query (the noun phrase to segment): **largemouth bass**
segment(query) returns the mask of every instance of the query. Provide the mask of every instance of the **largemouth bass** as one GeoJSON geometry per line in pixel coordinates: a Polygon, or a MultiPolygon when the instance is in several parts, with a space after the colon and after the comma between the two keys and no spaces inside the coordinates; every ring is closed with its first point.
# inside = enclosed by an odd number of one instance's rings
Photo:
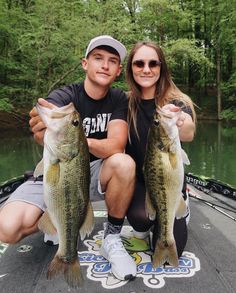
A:
{"type": "Polygon", "coordinates": [[[159,107],[154,115],[154,119],[149,131],[148,137],[147,148],[144,163],[144,174],[146,189],[146,210],[149,218],[154,220],[158,228],[158,232],[157,239],[152,260],[154,268],[161,266],[167,262],[173,266],[178,267],[178,258],[175,240],[173,233],[173,229],[175,217],[179,218],[187,214],[187,208],[182,195],[182,190],[184,178],[184,168],[183,163],[189,164],[187,156],[182,149],[180,143],[178,129],[176,125],[176,121],[181,113],[181,109],[177,112],[171,112],[164,107],[161,109],[159,107]]]}
{"type": "Polygon", "coordinates": [[[83,129],[82,122],[80,118],[79,113],[75,111],[74,105],[72,103],[60,108],[56,107],[49,109],[37,104],[36,107],[41,118],[47,127],[44,138],[44,146],[43,159],[36,168],[34,176],[38,176],[43,173],[44,197],[47,209],[39,221],[39,228],[49,234],[53,234],[58,233],[59,245],[57,252],[48,268],[47,277],[50,279],[59,273],[64,274],[65,279],[70,286],[75,288],[81,285],[83,279],[81,274],[80,265],[77,252],[77,245],[79,233],[82,239],[92,231],[94,223],[94,219],[92,207],[89,197],[90,171],[89,154],[87,142],[83,129]]]}

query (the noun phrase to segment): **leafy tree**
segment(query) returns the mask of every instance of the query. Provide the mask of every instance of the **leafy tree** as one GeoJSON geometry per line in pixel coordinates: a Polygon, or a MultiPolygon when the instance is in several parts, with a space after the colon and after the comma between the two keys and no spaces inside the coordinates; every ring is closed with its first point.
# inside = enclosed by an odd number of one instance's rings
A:
{"type": "MultiPolygon", "coordinates": [[[[80,65],[88,42],[91,38],[101,34],[110,34],[123,42],[129,50],[138,40],[150,40],[155,41],[161,45],[166,54],[169,66],[176,83],[189,91],[197,91],[199,97],[213,91],[215,102],[218,106],[218,117],[232,117],[236,114],[232,110],[236,103],[235,91],[236,77],[235,73],[236,41],[235,37],[236,33],[236,0],[137,0],[77,0],[71,1],[59,0],[55,1],[37,0],[0,0],[0,107],[5,110],[27,108],[31,108],[38,97],[44,97],[53,89],[69,83],[83,79],[84,73],[80,65]],[[226,111],[220,116],[221,108],[226,111]]],[[[114,84],[126,90],[124,73],[114,84]]],[[[196,103],[202,104],[200,97],[196,103]]]]}

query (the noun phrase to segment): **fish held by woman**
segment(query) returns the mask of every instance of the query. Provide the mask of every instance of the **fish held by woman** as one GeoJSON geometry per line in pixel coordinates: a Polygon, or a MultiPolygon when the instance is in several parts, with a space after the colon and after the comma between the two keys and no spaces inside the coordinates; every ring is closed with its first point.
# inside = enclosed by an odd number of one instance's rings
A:
{"type": "Polygon", "coordinates": [[[34,173],[35,178],[43,173],[44,197],[47,209],[39,221],[39,228],[43,231],[49,234],[53,234],[58,233],[59,245],[57,252],[48,268],[47,277],[50,279],[60,273],[64,274],[65,279],[71,288],[75,288],[80,286],[83,280],[80,267],[77,251],[77,247],[79,232],[82,240],[92,231],[94,224],[94,219],[92,207],[89,197],[90,171],[89,156],[87,141],[84,133],[81,118],[71,102],[70,104],[60,108],[55,106],[51,109],[42,106],[38,104],[36,107],[41,118],[46,126],[44,138],[44,146],[43,159],[37,166],[34,173]]]}
{"type": "Polygon", "coordinates": [[[154,115],[154,119],[149,131],[147,147],[144,163],[144,173],[146,188],[146,210],[149,218],[154,220],[158,228],[158,232],[157,239],[152,260],[154,268],[159,267],[167,262],[171,265],[177,267],[178,265],[178,258],[175,240],[173,234],[173,230],[175,218],[181,218],[187,214],[187,207],[182,195],[182,190],[184,178],[184,168],[183,164],[189,164],[188,157],[181,147],[178,129],[176,123],[181,114],[181,109],[176,107],[175,111],[170,111],[170,104],[158,109],[154,115]]]}

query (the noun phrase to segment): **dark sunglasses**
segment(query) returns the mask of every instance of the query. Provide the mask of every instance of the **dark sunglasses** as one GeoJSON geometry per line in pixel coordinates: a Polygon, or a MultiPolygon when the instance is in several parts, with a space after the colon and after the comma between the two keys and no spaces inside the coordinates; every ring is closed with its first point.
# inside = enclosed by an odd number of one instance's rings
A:
{"type": "MultiPolygon", "coordinates": [[[[157,60],[150,60],[149,62],[148,60],[148,65],[150,69],[155,68],[159,66],[161,66],[161,62],[157,60]]],[[[138,68],[140,68],[140,69],[145,67],[145,64],[146,62],[142,60],[134,60],[132,64],[138,68]]]]}

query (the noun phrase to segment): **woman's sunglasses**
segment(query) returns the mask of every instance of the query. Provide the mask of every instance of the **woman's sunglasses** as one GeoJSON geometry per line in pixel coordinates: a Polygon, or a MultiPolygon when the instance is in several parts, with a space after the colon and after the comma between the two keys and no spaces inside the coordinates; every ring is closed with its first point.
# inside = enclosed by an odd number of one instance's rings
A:
{"type": "MultiPolygon", "coordinates": [[[[161,66],[161,62],[157,60],[149,60],[148,63],[149,68],[151,69],[155,68],[159,66],[161,66]]],[[[134,60],[132,64],[138,68],[143,69],[145,67],[145,63],[147,63],[143,60],[134,60]]]]}

